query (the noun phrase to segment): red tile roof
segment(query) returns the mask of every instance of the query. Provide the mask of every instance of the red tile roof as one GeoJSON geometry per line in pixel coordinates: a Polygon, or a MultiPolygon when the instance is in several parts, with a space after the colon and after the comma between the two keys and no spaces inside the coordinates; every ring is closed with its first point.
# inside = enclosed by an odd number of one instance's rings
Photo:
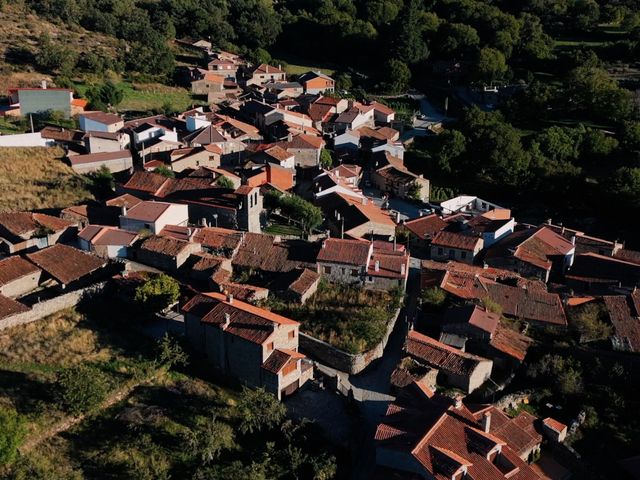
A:
{"type": "Polygon", "coordinates": [[[323,243],[317,258],[317,262],[336,263],[358,266],[363,266],[367,265],[372,249],[372,245],[369,241],[328,238],[323,243]]]}
{"type": "Polygon", "coordinates": [[[404,223],[404,227],[406,228],[420,239],[422,240],[431,238],[444,229],[449,224],[436,214],[432,214],[408,221],[404,223]]]}
{"type": "MultiPolygon", "coordinates": [[[[618,350],[636,352],[640,352],[640,313],[637,309],[637,304],[634,304],[634,296],[604,296],[603,300],[611,322],[614,328],[614,332],[612,340],[614,348],[618,350]]],[[[635,299],[637,300],[637,293],[635,299]]]]}
{"type": "Polygon", "coordinates": [[[30,308],[17,301],[0,294],[0,320],[10,316],[20,313],[26,312],[30,310],[30,308]]]}
{"type": "Polygon", "coordinates": [[[458,375],[465,376],[470,376],[478,365],[482,362],[489,362],[489,360],[457,349],[449,346],[427,336],[412,330],[408,333],[405,349],[407,353],[419,361],[425,363],[430,366],[458,375]]]}
{"type": "Polygon", "coordinates": [[[80,116],[96,122],[98,122],[107,125],[112,125],[123,121],[122,117],[114,114],[100,111],[93,111],[91,112],[83,112],[80,116]]]}
{"type": "Polygon", "coordinates": [[[0,286],[4,285],[28,275],[36,273],[40,271],[40,269],[30,262],[19,256],[13,256],[0,260],[0,286]]]}
{"type": "Polygon", "coordinates": [[[147,222],[154,222],[170,208],[172,204],[166,202],[144,201],[135,205],[129,209],[124,217],[131,219],[147,222]]]}
{"type": "Polygon", "coordinates": [[[42,227],[58,232],[74,225],[74,223],[60,218],[38,213],[22,212],[5,212],[0,214],[0,236],[1,230],[5,230],[9,233],[18,237],[25,235],[31,234],[42,227]]]}
{"type": "Polygon", "coordinates": [[[226,250],[233,251],[239,247],[243,237],[243,233],[238,231],[216,227],[209,227],[205,228],[200,228],[194,237],[194,240],[200,243],[205,247],[215,250],[226,250]]]}
{"type": "Polygon", "coordinates": [[[188,248],[191,244],[187,242],[168,237],[162,237],[153,235],[145,240],[140,247],[140,250],[142,250],[173,257],[177,256],[188,248]]]}
{"type": "Polygon", "coordinates": [[[217,293],[196,294],[183,308],[184,312],[199,317],[202,323],[214,325],[228,333],[239,337],[254,343],[263,344],[271,337],[277,327],[283,325],[296,326],[300,323],[236,299],[230,301],[225,295],[217,293]],[[230,322],[225,326],[226,319],[230,322]]]}
{"type": "Polygon", "coordinates": [[[57,244],[34,253],[27,254],[27,258],[62,284],[69,284],[86,276],[106,265],[107,262],[95,256],[66,245],[57,244]]]}
{"type": "Polygon", "coordinates": [[[367,271],[367,275],[377,277],[403,279],[408,277],[410,256],[405,252],[395,251],[390,251],[383,249],[377,249],[374,244],[374,248],[369,262],[367,271]],[[376,261],[379,269],[376,272],[376,261]]]}
{"type": "Polygon", "coordinates": [[[548,417],[543,420],[544,425],[559,433],[560,433],[567,429],[566,425],[550,417],[548,417]]]}
{"type": "Polygon", "coordinates": [[[490,345],[497,350],[516,359],[521,362],[524,361],[529,346],[533,343],[532,339],[510,328],[506,327],[499,323],[493,336],[490,341],[490,345]]]}
{"type": "Polygon", "coordinates": [[[160,174],[150,172],[136,171],[131,177],[122,187],[129,190],[135,190],[147,193],[153,195],[155,195],[159,190],[168,180],[168,178],[160,174]]]}
{"type": "Polygon", "coordinates": [[[304,358],[306,357],[304,355],[294,351],[286,349],[275,349],[263,364],[262,368],[274,374],[278,374],[289,362],[291,360],[296,360],[304,358]]]}
{"type": "Polygon", "coordinates": [[[439,231],[432,240],[432,245],[440,247],[451,248],[469,251],[474,251],[483,240],[479,237],[459,232],[439,231]]]}
{"type": "Polygon", "coordinates": [[[122,207],[123,206],[130,208],[136,205],[142,201],[142,200],[130,194],[125,193],[125,194],[119,196],[112,199],[106,201],[105,204],[108,206],[122,207]]]}
{"type": "Polygon", "coordinates": [[[81,155],[70,156],[69,160],[72,166],[77,165],[81,165],[95,163],[101,163],[113,160],[128,159],[133,159],[130,150],[123,150],[121,151],[92,153],[81,155]]]}
{"type": "Polygon", "coordinates": [[[320,278],[320,274],[313,270],[306,268],[301,271],[299,276],[289,285],[288,289],[293,292],[299,295],[304,295],[320,278]]]}
{"type": "Polygon", "coordinates": [[[491,312],[482,307],[475,305],[469,305],[450,309],[445,314],[443,320],[444,324],[452,324],[467,323],[484,331],[491,335],[493,335],[499,323],[500,315],[491,312]]]}

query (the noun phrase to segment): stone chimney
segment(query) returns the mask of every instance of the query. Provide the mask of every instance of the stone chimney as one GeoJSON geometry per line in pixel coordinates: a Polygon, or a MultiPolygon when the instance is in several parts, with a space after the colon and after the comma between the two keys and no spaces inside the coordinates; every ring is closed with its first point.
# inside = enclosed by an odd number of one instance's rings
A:
{"type": "Polygon", "coordinates": [[[404,275],[405,275],[406,269],[406,267],[404,263],[401,266],[401,274],[404,275]]]}
{"type": "Polygon", "coordinates": [[[225,313],[225,320],[223,324],[223,330],[226,330],[230,324],[230,315],[229,313],[225,313]]]}
{"type": "Polygon", "coordinates": [[[455,408],[458,409],[462,408],[462,396],[458,395],[457,395],[454,400],[455,403],[454,404],[455,408]]]}
{"type": "Polygon", "coordinates": [[[489,433],[490,429],[491,419],[491,413],[489,412],[485,412],[482,417],[482,428],[485,433],[489,433]]]}
{"type": "Polygon", "coordinates": [[[377,259],[375,262],[374,269],[377,273],[379,271],[380,267],[380,263],[377,259]]]}
{"type": "Polygon", "coordinates": [[[123,203],[122,207],[121,208],[121,212],[122,216],[126,216],[127,214],[127,208],[126,203],[123,203]]]}
{"type": "Polygon", "coordinates": [[[226,299],[229,304],[233,304],[233,294],[227,292],[226,299]]]}

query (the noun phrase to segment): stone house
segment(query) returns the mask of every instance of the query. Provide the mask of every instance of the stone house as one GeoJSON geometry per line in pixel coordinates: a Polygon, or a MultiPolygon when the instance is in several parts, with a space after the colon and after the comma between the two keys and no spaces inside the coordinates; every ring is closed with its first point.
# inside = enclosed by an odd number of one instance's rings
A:
{"type": "Polygon", "coordinates": [[[429,367],[439,369],[442,379],[438,381],[455,387],[468,393],[472,392],[483,384],[491,375],[493,361],[474,355],[449,346],[427,336],[412,330],[408,334],[405,346],[405,353],[419,363],[429,367]]]}
{"type": "Polygon", "coordinates": [[[298,81],[303,85],[305,93],[310,94],[314,94],[333,93],[335,89],[335,80],[323,73],[318,71],[310,71],[299,76],[298,81]]]}
{"type": "Polygon", "coordinates": [[[94,255],[66,245],[57,244],[36,252],[27,254],[26,258],[40,268],[43,272],[42,280],[49,278],[55,280],[62,290],[83,286],[96,281],[104,275],[112,275],[113,273],[104,269],[109,262],[94,255]]]}
{"type": "Polygon", "coordinates": [[[170,237],[162,237],[154,235],[146,239],[132,255],[135,260],[145,264],[162,270],[175,272],[185,263],[192,254],[201,252],[201,245],[197,243],[175,239],[170,237]]]}
{"type": "Polygon", "coordinates": [[[291,394],[301,387],[313,374],[312,367],[298,351],[299,323],[292,320],[220,293],[208,293],[197,295],[183,306],[186,336],[195,349],[205,354],[209,362],[217,371],[237,379],[242,383],[252,387],[262,387],[280,399],[291,394]]]}
{"type": "Polygon", "coordinates": [[[7,258],[0,260],[0,294],[6,297],[13,298],[17,298],[34,290],[39,286],[40,280],[42,273],[41,269],[25,259],[19,256],[12,256],[7,258]]]}
{"type": "Polygon", "coordinates": [[[169,153],[169,161],[171,169],[175,172],[181,172],[187,169],[196,169],[200,167],[205,167],[216,168],[220,166],[221,162],[222,149],[216,145],[207,145],[203,147],[188,147],[176,149],[169,153]]]}
{"type": "Polygon", "coordinates": [[[442,322],[442,332],[457,334],[469,339],[473,339],[488,342],[493,336],[500,321],[500,315],[490,312],[486,308],[476,305],[467,305],[448,309],[445,313],[442,322]]]}
{"type": "Polygon", "coordinates": [[[85,147],[89,153],[114,152],[126,150],[125,149],[129,146],[130,136],[122,132],[98,132],[90,131],[83,135],[85,147]]]}
{"type": "Polygon", "coordinates": [[[371,177],[372,182],[382,191],[393,195],[397,197],[408,199],[413,199],[413,191],[417,192],[417,199],[424,202],[428,202],[430,193],[430,182],[421,175],[414,174],[405,168],[394,165],[387,165],[372,172],[371,177]]]}
{"type": "Polygon", "coordinates": [[[398,233],[406,233],[409,238],[409,247],[430,248],[432,239],[441,231],[447,227],[448,223],[441,217],[435,213],[406,221],[396,229],[398,233]]]}
{"type": "Polygon", "coordinates": [[[249,69],[245,72],[244,79],[240,82],[247,86],[255,84],[260,85],[267,83],[282,82],[286,82],[286,72],[277,67],[266,64],[261,64],[256,67],[249,69]]]}
{"type": "Polygon", "coordinates": [[[431,242],[430,250],[431,252],[431,259],[439,261],[454,260],[464,263],[473,264],[477,256],[483,248],[483,239],[469,232],[443,231],[437,233],[431,242]]]}
{"type": "Polygon", "coordinates": [[[305,168],[319,166],[321,152],[327,143],[321,137],[305,134],[301,134],[293,137],[290,141],[280,142],[276,144],[294,156],[295,162],[295,166],[305,168]]]}
{"type": "Polygon", "coordinates": [[[48,215],[39,213],[23,212],[6,212],[0,214],[0,252],[11,254],[24,251],[31,251],[73,239],[77,233],[77,223],[48,215]]]}

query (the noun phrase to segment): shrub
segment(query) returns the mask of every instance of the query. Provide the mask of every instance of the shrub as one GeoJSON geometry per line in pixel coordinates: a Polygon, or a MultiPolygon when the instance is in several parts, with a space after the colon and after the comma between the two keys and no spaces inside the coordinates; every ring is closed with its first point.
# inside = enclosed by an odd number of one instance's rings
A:
{"type": "Polygon", "coordinates": [[[421,295],[422,301],[429,306],[438,308],[442,306],[446,300],[447,296],[445,291],[438,287],[432,287],[424,290],[421,295]]]}
{"type": "Polygon", "coordinates": [[[216,181],[216,183],[219,187],[229,189],[234,189],[234,185],[232,181],[227,177],[223,175],[219,177],[216,181]]]}
{"type": "Polygon", "coordinates": [[[61,408],[74,415],[85,413],[99,406],[105,399],[109,390],[109,381],[107,376],[100,370],[94,366],[82,365],[79,365],[65,369],[59,373],[56,381],[55,396],[57,401],[61,408]]]}
{"type": "Polygon", "coordinates": [[[158,341],[158,361],[169,369],[175,366],[186,366],[189,362],[188,355],[174,338],[167,334],[165,334],[162,339],[158,341]]]}
{"type": "Polygon", "coordinates": [[[145,310],[156,313],[166,308],[178,300],[180,292],[180,287],[178,282],[173,278],[165,274],[159,274],[142,285],[137,288],[135,294],[135,301],[139,303],[145,310]]]}
{"type": "Polygon", "coordinates": [[[275,396],[267,392],[263,388],[255,389],[244,387],[242,393],[241,398],[237,406],[238,415],[240,419],[240,423],[239,430],[244,434],[273,428],[280,425],[284,419],[286,414],[286,408],[275,396]]]}
{"type": "Polygon", "coordinates": [[[162,165],[154,169],[154,172],[159,174],[168,178],[173,178],[175,177],[175,173],[171,169],[166,166],[162,165]]]}
{"type": "Polygon", "coordinates": [[[11,464],[16,458],[18,450],[24,439],[26,434],[26,422],[15,410],[6,408],[0,408],[0,466],[11,464]]]}

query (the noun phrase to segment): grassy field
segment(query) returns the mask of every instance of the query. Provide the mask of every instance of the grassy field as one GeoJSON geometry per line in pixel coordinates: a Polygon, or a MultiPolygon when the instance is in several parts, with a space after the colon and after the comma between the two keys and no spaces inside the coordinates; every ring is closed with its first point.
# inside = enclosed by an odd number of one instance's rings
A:
{"type": "Polygon", "coordinates": [[[281,224],[273,223],[264,229],[264,233],[275,235],[291,235],[300,237],[302,234],[302,230],[294,225],[281,224]]]}
{"type": "Polygon", "coordinates": [[[301,322],[303,331],[350,353],[361,353],[372,348],[380,342],[385,334],[388,322],[399,305],[399,297],[393,293],[363,289],[358,287],[330,284],[323,281],[313,296],[303,305],[296,303],[285,303],[270,297],[264,307],[301,322]]]}
{"type": "Polygon", "coordinates": [[[35,147],[31,148],[0,148],[0,211],[9,211],[54,208],[60,208],[79,203],[92,197],[84,178],[78,175],[62,160],[63,152],[60,148],[48,148],[35,147]]]}
{"type": "Polygon", "coordinates": [[[311,62],[306,59],[283,52],[277,52],[273,54],[273,58],[272,64],[277,66],[279,60],[286,62],[285,69],[286,73],[290,75],[299,75],[311,71],[320,71],[325,74],[332,75],[335,71],[332,65],[318,65],[311,62]]]}

